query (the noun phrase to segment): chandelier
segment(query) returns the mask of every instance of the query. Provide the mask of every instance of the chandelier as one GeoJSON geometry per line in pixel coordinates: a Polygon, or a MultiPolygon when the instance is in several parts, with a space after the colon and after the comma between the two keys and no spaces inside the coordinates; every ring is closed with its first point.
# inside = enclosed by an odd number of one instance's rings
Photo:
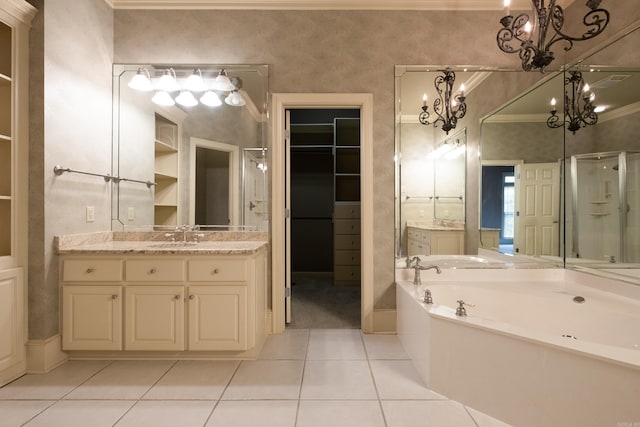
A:
{"type": "Polygon", "coordinates": [[[557,114],[555,97],[551,101],[551,115],[547,120],[547,126],[551,128],[556,128],[561,127],[566,123],[567,129],[574,134],[579,129],[588,125],[596,125],[598,118],[593,101],[596,95],[590,91],[589,85],[585,83],[582,77],[582,73],[577,71],[569,71],[570,75],[564,79],[565,88],[564,103],[564,119],[562,122],[557,114]]]}
{"type": "Polygon", "coordinates": [[[464,117],[466,113],[466,108],[464,92],[464,83],[460,87],[460,93],[457,95],[453,95],[453,88],[455,81],[455,73],[449,69],[441,70],[443,74],[436,77],[434,81],[434,85],[439,97],[434,101],[433,109],[437,117],[433,122],[429,122],[430,113],[428,112],[427,99],[426,93],[424,94],[423,99],[422,113],[419,114],[419,120],[421,124],[426,125],[434,124],[436,128],[438,122],[442,122],[441,128],[448,135],[449,131],[455,128],[458,120],[464,117]]]}
{"type": "Polygon", "coordinates": [[[562,32],[565,21],[564,10],[553,0],[549,1],[548,7],[545,7],[545,0],[531,0],[533,8],[533,19],[526,13],[521,13],[514,18],[510,13],[510,0],[504,0],[504,6],[506,14],[500,21],[502,27],[497,34],[497,43],[499,48],[506,53],[518,53],[521,60],[523,70],[538,69],[542,72],[554,59],[554,54],[550,49],[556,42],[565,41],[564,51],[572,49],[574,42],[587,40],[595,37],[604,31],[609,22],[609,12],[599,7],[602,0],[588,0],[585,5],[591,10],[584,15],[583,20],[586,30],[581,36],[570,36],[562,32]]]}

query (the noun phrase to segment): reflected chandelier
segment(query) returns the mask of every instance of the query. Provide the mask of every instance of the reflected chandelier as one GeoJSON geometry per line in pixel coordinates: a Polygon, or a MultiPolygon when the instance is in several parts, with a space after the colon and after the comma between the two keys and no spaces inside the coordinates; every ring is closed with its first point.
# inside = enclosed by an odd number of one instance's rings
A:
{"type": "Polygon", "coordinates": [[[533,8],[533,19],[526,13],[521,13],[514,18],[510,13],[510,0],[504,0],[504,6],[506,14],[500,21],[502,27],[497,34],[497,43],[499,48],[506,53],[518,53],[521,60],[523,70],[538,69],[542,72],[554,59],[554,53],[549,49],[556,43],[562,41],[566,42],[565,51],[571,50],[574,42],[587,40],[595,37],[604,31],[609,22],[609,12],[599,7],[602,0],[587,0],[586,5],[591,10],[584,15],[583,20],[586,30],[581,36],[574,37],[563,33],[563,27],[565,23],[564,11],[561,6],[557,5],[555,0],[550,0],[548,6],[545,8],[545,0],[531,0],[533,8]]]}
{"type": "Polygon", "coordinates": [[[426,125],[433,124],[436,128],[438,122],[442,122],[441,128],[448,135],[449,131],[455,128],[458,120],[464,117],[466,113],[466,108],[464,92],[464,83],[460,87],[460,93],[457,95],[453,95],[453,88],[455,81],[455,73],[448,69],[442,70],[443,75],[437,76],[433,82],[439,98],[434,101],[433,109],[437,117],[433,122],[429,122],[430,113],[428,112],[427,99],[426,93],[424,94],[423,99],[422,113],[419,114],[419,120],[421,124],[426,125]]]}
{"type": "Polygon", "coordinates": [[[564,119],[562,122],[557,114],[555,97],[551,101],[551,115],[547,120],[547,126],[551,128],[557,128],[561,127],[566,123],[567,129],[574,134],[579,129],[588,125],[594,125],[598,122],[598,117],[593,104],[595,97],[594,93],[590,91],[589,85],[585,83],[582,77],[582,73],[577,71],[569,71],[570,75],[565,77],[564,114],[564,119]]]}

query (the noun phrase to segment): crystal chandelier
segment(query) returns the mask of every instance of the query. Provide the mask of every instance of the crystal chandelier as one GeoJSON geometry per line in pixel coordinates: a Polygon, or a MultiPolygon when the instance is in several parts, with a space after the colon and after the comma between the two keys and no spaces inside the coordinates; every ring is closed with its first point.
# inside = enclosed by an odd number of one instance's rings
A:
{"type": "Polygon", "coordinates": [[[574,37],[564,33],[565,16],[562,7],[556,4],[556,0],[550,0],[548,6],[545,6],[545,0],[531,0],[533,17],[526,13],[521,13],[514,18],[510,13],[510,0],[504,0],[504,6],[506,14],[500,21],[502,27],[497,34],[497,43],[499,48],[506,53],[518,53],[521,60],[523,70],[538,69],[542,72],[554,59],[554,53],[549,49],[556,43],[562,41],[566,43],[564,48],[565,52],[572,48],[574,42],[587,40],[595,37],[604,31],[609,22],[609,12],[599,7],[602,0],[588,0],[585,5],[590,9],[582,19],[586,29],[582,35],[574,37]]]}
{"type": "Polygon", "coordinates": [[[598,117],[593,104],[595,97],[594,93],[590,90],[589,85],[585,83],[582,77],[582,73],[577,71],[570,71],[568,77],[565,77],[564,114],[564,119],[562,122],[557,114],[555,97],[551,101],[551,115],[547,120],[547,125],[551,128],[557,128],[561,127],[566,123],[567,129],[574,134],[579,129],[588,125],[594,125],[598,122],[598,117]]]}
{"type": "Polygon", "coordinates": [[[424,94],[423,99],[422,113],[419,114],[419,120],[421,124],[426,125],[434,124],[436,128],[438,122],[442,122],[441,128],[448,135],[449,131],[455,128],[458,120],[464,117],[466,113],[466,108],[464,92],[464,84],[461,84],[459,94],[453,96],[453,88],[455,81],[455,73],[448,69],[444,69],[442,75],[438,75],[433,82],[439,98],[434,101],[433,109],[437,117],[433,122],[429,122],[430,113],[428,112],[427,99],[426,93],[424,94]]]}

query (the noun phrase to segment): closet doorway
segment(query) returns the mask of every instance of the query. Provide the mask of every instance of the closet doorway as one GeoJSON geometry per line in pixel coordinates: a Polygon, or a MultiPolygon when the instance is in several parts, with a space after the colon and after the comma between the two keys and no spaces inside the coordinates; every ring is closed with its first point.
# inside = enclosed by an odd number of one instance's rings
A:
{"type": "Polygon", "coordinates": [[[306,108],[302,109],[287,109],[286,114],[289,133],[287,153],[289,224],[287,228],[290,257],[287,267],[289,279],[286,321],[290,328],[360,328],[361,309],[360,200],[360,109],[316,109],[306,108]]]}

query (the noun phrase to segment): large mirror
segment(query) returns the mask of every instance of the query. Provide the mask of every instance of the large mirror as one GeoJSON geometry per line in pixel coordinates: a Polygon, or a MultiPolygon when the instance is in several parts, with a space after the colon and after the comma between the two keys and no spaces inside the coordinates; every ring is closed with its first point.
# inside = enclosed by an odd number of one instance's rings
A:
{"type": "MultiPolygon", "coordinates": [[[[398,258],[406,257],[464,253],[466,187],[466,130],[461,121],[455,128],[450,129],[441,121],[434,122],[438,118],[433,103],[440,99],[436,82],[443,91],[448,90],[443,81],[444,71],[426,67],[398,66],[396,70],[397,113],[396,131],[398,157],[397,162],[397,235],[396,250],[398,258]],[[429,116],[428,120],[420,121],[420,115],[427,104],[426,112],[429,116]]],[[[460,85],[471,77],[471,72],[448,70],[454,73],[448,77],[456,77],[451,89],[456,93],[461,93],[460,85]]]]}
{"type": "Polygon", "coordinates": [[[115,64],[113,68],[114,102],[113,176],[119,177],[114,185],[112,215],[114,228],[158,226],[173,227],[184,224],[207,226],[213,229],[228,229],[267,230],[268,215],[266,127],[268,106],[268,67],[264,65],[201,65],[151,64],[115,64]]]}

